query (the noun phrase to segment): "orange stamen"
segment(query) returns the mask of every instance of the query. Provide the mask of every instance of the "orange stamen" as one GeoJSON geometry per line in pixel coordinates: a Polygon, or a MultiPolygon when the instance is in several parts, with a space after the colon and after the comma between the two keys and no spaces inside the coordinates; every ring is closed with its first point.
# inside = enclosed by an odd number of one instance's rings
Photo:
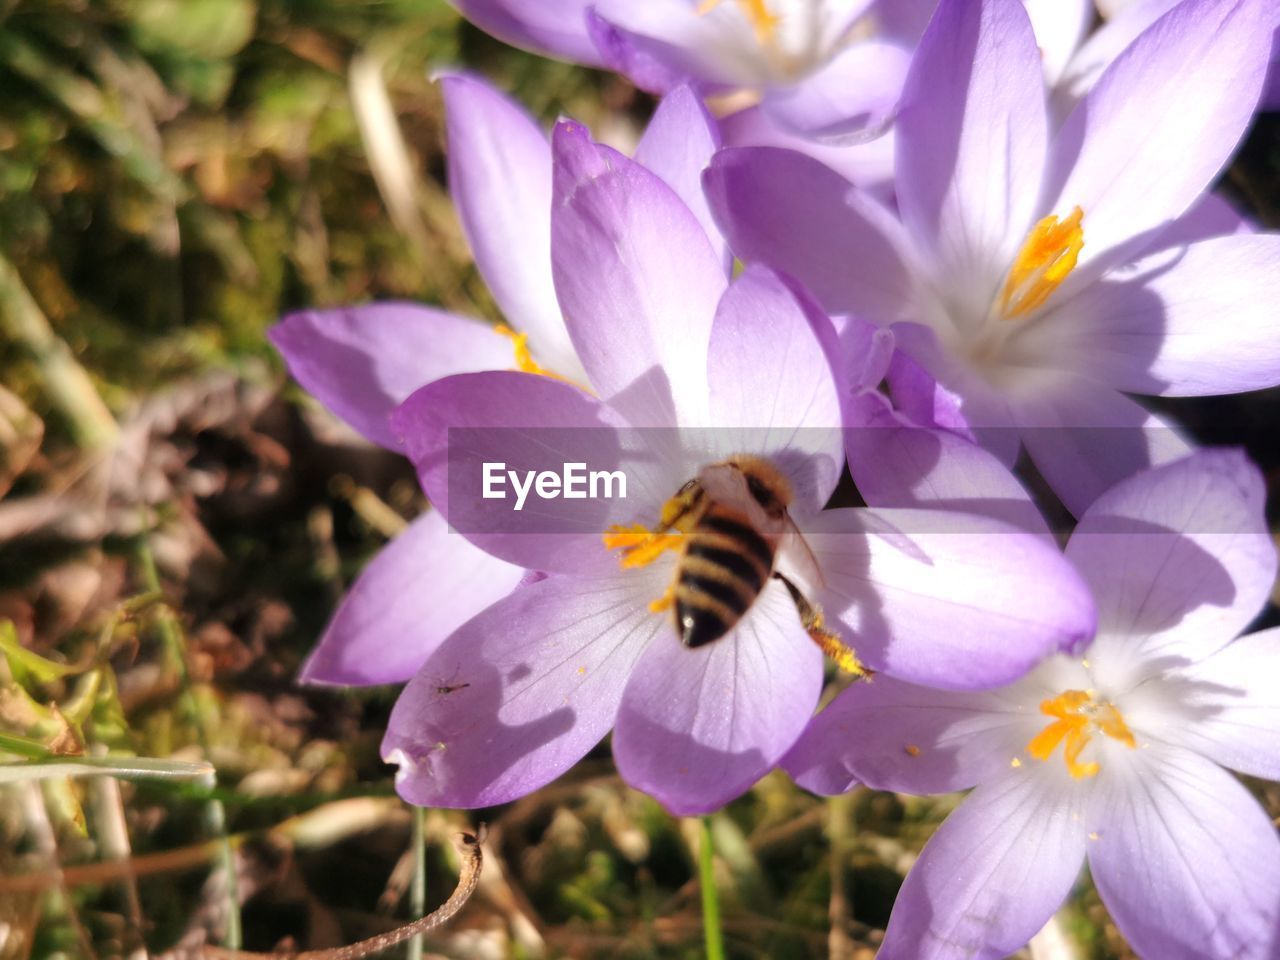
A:
{"type": "Polygon", "coordinates": [[[616,525],[610,527],[602,538],[605,548],[609,550],[619,549],[623,552],[620,557],[620,564],[625,570],[645,566],[653,562],[665,551],[679,548],[683,537],[681,533],[670,534],[652,531],[638,524],[626,527],[616,525]]]}
{"type": "Polygon", "coordinates": [[[1055,215],[1046,216],[1033,227],[1008,273],[999,298],[999,309],[1004,319],[1014,319],[1025,315],[1043,304],[1075,268],[1084,243],[1082,224],[1083,210],[1077,205],[1063,222],[1055,215]]]}
{"type": "Polygon", "coordinates": [[[558,374],[543,367],[534,360],[528,342],[528,334],[518,332],[506,325],[501,323],[494,326],[495,333],[512,340],[515,356],[515,366],[518,371],[548,377],[565,382],[570,382],[558,374]]]}
{"type": "Polygon", "coordinates": [[[1055,719],[1029,742],[1026,749],[1029,755],[1040,761],[1047,761],[1060,744],[1064,744],[1064,760],[1071,776],[1077,779],[1093,777],[1099,772],[1099,764],[1093,761],[1081,762],[1080,757],[1097,730],[1132,749],[1136,747],[1136,740],[1120,712],[1109,702],[1097,702],[1090,691],[1068,690],[1057,697],[1043,701],[1040,705],[1040,712],[1055,719]]]}

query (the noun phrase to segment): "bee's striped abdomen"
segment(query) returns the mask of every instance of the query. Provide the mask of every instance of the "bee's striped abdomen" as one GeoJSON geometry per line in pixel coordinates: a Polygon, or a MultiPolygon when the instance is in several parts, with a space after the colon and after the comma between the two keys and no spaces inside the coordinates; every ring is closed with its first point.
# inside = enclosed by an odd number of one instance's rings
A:
{"type": "Polygon", "coordinates": [[[674,609],[677,627],[684,645],[697,647],[720,638],[734,626],[758,596],[772,571],[775,549],[740,513],[713,504],[688,533],[677,575],[674,609]]]}

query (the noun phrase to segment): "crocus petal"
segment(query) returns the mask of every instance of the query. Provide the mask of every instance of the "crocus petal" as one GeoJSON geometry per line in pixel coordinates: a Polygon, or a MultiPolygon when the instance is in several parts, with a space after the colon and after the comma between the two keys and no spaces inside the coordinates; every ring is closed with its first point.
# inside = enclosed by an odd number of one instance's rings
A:
{"type": "Polygon", "coordinates": [[[590,66],[601,66],[601,60],[586,30],[585,13],[592,0],[541,0],[537,3],[528,3],[521,0],[449,0],[465,17],[486,32],[512,45],[535,52],[590,66]]]}
{"type": "Polygon", "coordinates": [[[629,0],[594,0],[593,11],[637,54],[664,67],[670,74],[704,86],[754,86],[770,73],[764,49],[756,42],[750,22],[726,4],[701,13],[687,0],[647,0],[643,4],[629,0]]]}
{"type": "Polygon", "coordinates": [[[530,336],[531,349],[542,364],[573,380],[583,376],[562,319],[552,279],[550,254],[551,154],[546,136],[524,109],[477,77],[454,73],[441,78],[446,110],[449,187],[479,270],[508,322],[530,336]]]}
{"type": "Polygon", "coordinates": [[[1257,224],[1239,211],[1229,202],[1215,193],[1205,193],[1188,212],[1160,230],[1150,248],[1152,252],[1177,248],[1184,248],[1199,241],[1239,234],[1252,234],[1258,232],[1257,224]]]}
{"type": "Polygon", "coordinates": [[[819,593],[827,617],[842,624],[846,636],[856,638],[858,654],[872,667],[906,681],[949,689],[985,689],[1017,679],[1047,654],[1075,647],[1094,633],[1095,613],[1086,585],[1047,538],[983,517],[933,510],[829,510],[807,520],[804,532],[827,584],[819,593]]]}
{"type": "Polygon", "coordinates": [[[1186,0],[1159,19],[1116,59],[1066,121],[1052,147],[1046,197],[1057,198],[1048,209],[1062,215],[1078,205],[1083,211],[1084,246],[1077,271],[1091,263],[1099,270],[1126,241],[1182,215],[1219,174],[1252,119],[1270,56],[1270,34],[1259,0],[1186,0]]]}
{"type": "Polygon", "coordinates": [[[875,0],[869,11],[878,25],[880,34],[904,45],[913,46],[917,45],[936,9],[937,0],[875,0]]]}
{"type": "Polygon", "coordinates": [[[998,390],[974,367],[943,346],[935,330],[921,323],[903,322],[891,326],[899,352],[888,372],[887,383],[895,405],[917,423],[949,430],[986,448],[1011,469],[1020,452],[1020,436],[1008,396],[998,390]]]}
{"type": "Polygon", "coordinates": [[[911,51],[892,43],[866,41],[852,44],[825,64],[822,69],[793,85],[770,91],[763,100],[763,109],[779,125],[798,134],[834,144],[852,144],[874,138],[886,129],[895,115],[911,59],[911,51]]]}
{"type": "Polygon", "coordinates": [[[610,572],[617,568],[602,548],[601,535],[613,521],[611,509],[627,500],[539,496],[539,491],[526,485],[525,503],[516,510],[518,495],[508,470],[528,480],[545,471],[560,472],[566,464],[584,464],[587,471],[621,470],[620,440],[608,409],[578,389],[548,377],[512,372],[488,372],[445,378],[417,390],[398,410],[392,419],[429,498],[454,529],[494,555],[529,569],[591,573],[610,572]],[[499,480],[486,479],[495,470],[499,480]]]}
{"type": "Polygon", "coordinates": [[[1260,110],[1272,112],[1280,110],[1280,58],[1273,57],[1269,69],[1266,83],[1260,103],[1260,110]]]}
{"type": "Polygon", "coordinates": [[[840,389],[831,365],[838,353],[835,331],[829,319],[769,269],[752,265],[726,291],[715,318],[708,355],[709,423],[726,448],[719,452],[726,457],[746,450],[769,457],[791,478],[800,512],[816,512],[828,501],[844,467],[840,389]]]}
{"type": "Polygon", "coordinates": [[[846,146],[836,146],[815,142],[782,128],[773,122],[759,106],[741,110],[720,120],[720,127],[726,146],[737,147],[764,146],[788,149],[808,154],[860,188],[869,192],[878,200],[887,204],[892,202],[892,182],[896,136],[892,127],[882,135],[867,142],[846,146]]]}
{"type": "Polygon", "coordinates": [[[1126,763],[1113,763],[1087,818],[1091,833],[1087,856],[1096,887],[1124,936],[1139,955],[1167,960],[1200,960],[1207,957],[1275,957],[1280,951],[1280,839],[1263,809],[1235,779],[1211,762],[1188,751],[1153,747],[1133,754],[1126,763]]]}
{"type": "MultiPolygon", "coordinates": [[[[1064,120],[1076,104],[1089,90],[1112,62],[1156,20],[1181,0],[1137,0],[1139,2],[1127,3],[1122,11],[1102,11],[1107,19],[1079,48],[1056,81],[1052,99],[1054,116],[1064,120]]],[[[1050,7],[1051,3],[1035,1],[1039,7],[1050,7]]],[[[1033,22],[1037,15],[1032,12],[1033,22]]]]}
{"type": "Polygon", "coordinates": [[[1079,873],[1085,854],[1085,832],[1081,826],[1079,794],[1048,766],[1011,770],[1006,776],[979,786],[948,818],[928,842],[899,893],[878,958],[886,960],[998,960],[1020,949],[1044,924],[1067,897],[1079,873]]]}
{"type": "Polygon", "coordinates": [[[876,393],[866,393],[850,399],[846,406],[846,448],[852,476],[864,500],[872,507],[919,507],[977,514],[997,519],[1032,532],[1047,532],[1044,518],[1022,485],[1000,459],[982,447],[948,430],[920,427],[890,408],[886,398],[876,393]]]}
{"type": "Polygon", "coordinates": [[[652,616],[662,631],[637,666],[619,710],[613,745],[618,771],[629,784],[652,795],[675,814],[686,815],[715,810],[747,789],[773,766],[798,737],[816,705],[822,683],[821,653],[805,632],[795,607],[780,584],[770,583],[732,633],[699,649],[682,647],[668,618],[652,616]]]}
{"type": "Polygon", "coordinates": [[[1072,57],[1091,23],[1093,15],[1093,4],[1088,0],[1023,0],[1041,53],[1045,78],[1051,85],[1056,83],[1072,57]]]}
{"type": "Polygon", "coordinates": [[[711,208],[736,255],[749,262],[760,261],[800,280],[828,312],[853,314],[887,325],[908,309],[912,279],[902,252],[907,246],[906,238],[890,213],[835,172],[813,158],[789,150],[763,147],[726,149],[717,154],[703,178],[711,208]]]}
{"type": "MultiPolygon", "coordinates": [[[[898,350],[894,356],[886,373],[886,385],[894,406],[913,422],[923,426],[940,428],[967,435],[971,432],[963,410],[963,398],[937,381],[923,365],[914,360],[910,354],[898,350]]],[[[907,332],[907,345],[915,347],[914,338],[918,334],[937,339],[932,330],[923,331],[919,324],[909,330],[900,325],[894,334],[896,344],[898,333],[907,332]]],[[[943,351],[934,345],[927,352],[931,361],[943,351]]]]}
{"type": "Polygon", "coordinates": [[[922,795],[963,790],[1003,774],[1043,724],[1043,717],[1026,714],[1025,703],[1001,690],[986,692],[945,691],[903,683],[883,675],[851,686],[814,719],[781,765],[804,788],[826,795],[845,792],[861,783],[873,789],[922,795]]]}
{"type": "Polygon", "coordinates": [[[433,509],[419,517],[374,557],[352,586],[298,677],[305,683],[364,685],[404,682],[413,676],[430,654],[459,626],[513,591],[526,571],[489,555],[461,536],[450,532],[441,514],[433,509]]]}
{"type": "Polygon", "coordinates": [[[886,376],[895,356],[895,338],[889,330],[861,318],[846,315],[831,318],[836,327],[847,390],[851,395],[876,390],[886,376]]]}
{"type": "Polygon", "coordinates": [[[554,576],[522,587],[460,628],[430,657],[396,702],[382,746],[383,759],[398,764],[397,791],[409,802],[425,806],[478,808],[512,800],[548,783],[575,763],[605,735],[615,720],[623,690],[635,664],[664,622],[646,609],[646,590],[662,590],[648,570],[587,584],[576,578],[554,576]]]}
{"type": "Polygon", "coordinates": [[[721,261],[700,222],[667,184],[638,164],[608,148],[592,143],[584,127],[562,121],[554,131],[555,199],[552,216],[552,263],[557,292],[574,343],[596,391],[624,410],[635,426],[663,426],[704,421],[706,350],[716,306],[728,282],[721,261]]]}
{"type": "Polygon", "coordinates": [[[418,387],[440,377],[489,369],[505,369],[513,363],[512,343],[479,321],[412,304],[384,303],[356,307],[303,311],[288,315],[268,332],[269,339],[283,355],[294,378],[328,408],[372,442],[397,451],[399,443],[389,420],[394,409],[418,387]]]}
{"type": "Polygon", "coordinates": [[[1054,350],[1059,357],[1073,355],[1095,375],[1126,391],[1170,396],[1213,395],[1248,391],[1280,384],[1280,324],[1272,307],[1280,297],[1280,235],[1245,234],[1209,239],[1155,253],[1082,292],[1062,308],[1061,322],[1045,323],[1043,351],[1054,350]]]}
{"type": "Polygon", "coordinates": [[[1225,645],[1259,613],[1275,580],[1276,560],[1264,516],[1265,488],[1259,472],[1239,450],[1206,450],[1134,477],[1104,494],[1082,517],[1067,546],[1067,555],[1088,580],[1098,605],[1100,636],[1090,659],[1158,661],[1172,667],[1171,659],[1196,662],[1225,645]]]}
{"type": "Polygon", "coordinates": [[[1178,670],[1166,680],[1178,699],[1175,709],[1185,710],[1194,720],[1179,728],[1180,742],[1220,764],[1246,774],[1271,780],[1280,780],[1280,685],[1274,681],[1280,662],[1280,627],[1242,637],[1198,663],[1178,670]]]}
{"type": "Polygon", "coordinates": [[[953,279],[989,288],[990,278],[1004,269],[1026,233],[1039,195],[1046,151],[1047,123],[1040,55],[1027,13],[1020,0],[942,0],[920,43],[906,85],[898,117],[897,186],[901,214],[920,249],[936,251],[953,279]]]}
{"type": "Polygon", "coordinates": [[[702,173],[721,144],[720,133],[715,122],[702,102],[688,86],[680,86],[662,99],[635,150],[635,160],[656,174],[670,186],[699,221],[723,262],[727,273],[732,259],[725,241],[715,224],[702,187],[702,173]]]}
{"type": "Polygon", "coordinates": [[[1068,509],[1078,517],[1108,488],[1141,470],[1184,456],[1191,448],[1171,424],[1105,384],[1074,376],[1046,374],[1042,394],[1022,398],[1013,404],[1024,445],[1039,470],[1068,509]]]}
{"type": "Polygon", "coordinates": [[[661,45],[655,47],[627,31],[619,28],[601,16],[594,7],[587,12],[587,29],[606,67],[625,76],[639,88],[654,94],[662,94],[676,88],[689,79],[688,75],[676,65],[669,62],[661,45]]]}

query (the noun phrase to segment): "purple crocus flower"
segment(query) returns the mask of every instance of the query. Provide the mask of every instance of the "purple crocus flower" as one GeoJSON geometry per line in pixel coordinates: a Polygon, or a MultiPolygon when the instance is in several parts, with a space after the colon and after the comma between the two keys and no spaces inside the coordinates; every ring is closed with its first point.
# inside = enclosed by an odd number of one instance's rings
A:
{"type": "MultiPolygon", "coordinates": [[[[458,74],[442,78],[446,110],[450,188],[479,269],[510,326],[495,328],[481,321],[414,304],[386,303],[327,310],[309,310],[289,315],[269,333],[295,378],[326,406],[372,442],[400,452],[389,422],[394,408],[420,386],[442,377],[471,371],[515,369],[550,373],[580,382],[585,376],[560,314],[552,283],[550,253],[551,157],[547,136],[523,110],[476,77],[458,74]]],[[[367,684],[402,682],[412,676],[435,645],[489,604],[510,593],[526,571],[484,552],[462,537],[449,535],[443,516],[435,510],[424,513],[379,553],[354,583],[302,671],[302,679],[312,683],[367,684]]],[[[665,97],[638,146],[637,154],[710,222],[698,175],[720,143],[714,126],[700,102],[685,88],[665,97]]],[[[720,256],[728,269],[723,244],[717,237],[720,256]]]]}
{"type": "Polygon", "coordinates": [[[902,359],[889,374],[899,404],[928,413],[940,425],[971,432],[1011,461],[1020,440],[1051,485],[1078,516],[1101,491],[1143,466],[1180,456],[1188,449],[1173,431],[1125,394],[1202,395],[1252,390],[1280,382],[1280,338],[1271,305],[1280,293],[1280,239],[1273,235],[1229,234],[1240,221],[1204,195],[1249,124],[1268,65],[1271,10],[1260,0],[1186,0],[1156,21],[1114,59],[1059,128],[1051,131],[1039,52],[1025,8],[1016,0],[943,0],[917,50],[897,124],[896,215],[809,157],[773,148],[721,150],[704,177],[713,208],[738,256],[770,264],[803,282],[829,312],[854,314],[892,328],[902,359]]]}
{"type": "MultiPolygon", "coordinates": [[[[680,536],[664,534],[662,518],[690,480],[724,476],[730,456],[763,461],[794,493],[788,512],[812,553],[789,538],[778,549],[777,566],[818,608],[832,637],[857,638],[857,654],[877,670],[953,688],[984,687],[1021,674],[1048,652],[1069,647],[1092,628],[1093,615],[1079,582],[1047,538],[975,515],[921,510],[823,510],[844,465],[841,404],[846,385],[830,366],[837,349],[832,324],[793,286],[765,268],[751,267],[731,283],[699,220],[669,186],[642,166],[591,141],[580,126],[561,122],[553,137],[552,261],[559,304],[587,378],[580,384],[522,373],[494,372],[449,377],[415,391],[394,417],[429,497],[459,531],[516,565],[548,572],[477,615],[436,648],[397,701],[383,745],[383,757],[399,765],[398,790],[409,801],[428,806],[475,807],[504,802],[543,786],[578,760],[612,728],[614,758],[623,777],[679,814],[714,809],[744,791],[788,750],[812,714],[822,685],[823,657],[785,584],[768,578],[727,635],[694,649],[681,644],[668,611],[680,536]],[[632,481],[625,502],[545,500],[523,514],[481,496],[477,470],[481,462],[554,468],[562,462],[625,468],[632,481]]],[[[824,646],[848,665],[848,654],[836,639],[824,646]]]]}
{"type": "Polygon", "coordinates": [[[1274,825],[1246,789],[1221,767],[1280,780],[1280,628],[1235,638],[1266,604],[1277,564],[1264,516],[1265,489],[1258,471],[1238,451],[1206,451],[1136,475],[1102,495],[1083,515],[1065,550],[1090,585],[1099,610],[1097,639],[1077,657],[1054,656],[1021,681],[991,692],[939,692],[881,677],[845,691],[809,728],[783,765],[804,787],[829,795],[857,785],[918,794],[975,788],[929,841],[902,888],[879,956],[888,960],[993,960],[1019,949],[1050,917],[1071,891],[1086,856],[1096,886],[1118,926],[1141,956],[1167,960],[1280,956],[1280,846],[1274,825]]]}
{"type": "Polygon", "coordinates": [[[486,31],[516,45],[569,60],[618,70],[648,91],[661,93],[688,82],[703,92],[748,91],[761,101],[772,121],[806,137],[860,139],[882,132],[892,116],[910,58],[909,34],[921,19],[918,3],[877,4],[874,0],[648,0],[644,3],[616,0],[559,0],[552,4],[523,0],[453,0],[462,13],[486,31]],[[878,6],[907,8],[889,17],[878,17],[878,6]]]}
{"type": "MultiPolygon", "coordinates": [[[[891,194],[895,144],[891,123],[900,97],[908,62],[934,9],[936,0],[611,0],[558,0],[554,4],[525,0],[454,0],[455,6],[481,28],[510,43],[551,56],[618,71],[646,90],[660,93],[682,82],[723,98],[722,132],[728,145],[785,147],[809,154],[861,186],[887,197],[891,194]]],[[[1094,16],[1092,0],[1023,0],[1037,39],[1046,82],[1055,88],[1054,109],[1063,116],[1125,45],[1177,0],[1142,0],[1084,40],[1094,16]]]]}

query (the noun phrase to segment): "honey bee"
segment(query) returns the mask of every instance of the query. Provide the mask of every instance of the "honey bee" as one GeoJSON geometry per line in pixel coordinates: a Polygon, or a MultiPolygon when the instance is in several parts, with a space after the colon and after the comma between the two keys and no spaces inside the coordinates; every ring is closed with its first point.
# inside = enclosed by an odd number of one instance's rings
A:
{"type": "Polygon", "coordinates": [[[695,649],[724,637],[745,615],[771,578],[782,583],[794,602],[806,631],[841,667],[858,676],[867,672],[844,641],[825,628],[821,612],[792,580],[774,568],[784,538],[796,543],[816,582],[822,582],[816,559],[787,511],[794,498],[790,482],[775,466],[760,457],[741,455],[703,469],[697,478],[686,483],[664,511],[663,526],[684,533],[673,586],[669,592],[675,627],[682,643],[695,649]]]}

